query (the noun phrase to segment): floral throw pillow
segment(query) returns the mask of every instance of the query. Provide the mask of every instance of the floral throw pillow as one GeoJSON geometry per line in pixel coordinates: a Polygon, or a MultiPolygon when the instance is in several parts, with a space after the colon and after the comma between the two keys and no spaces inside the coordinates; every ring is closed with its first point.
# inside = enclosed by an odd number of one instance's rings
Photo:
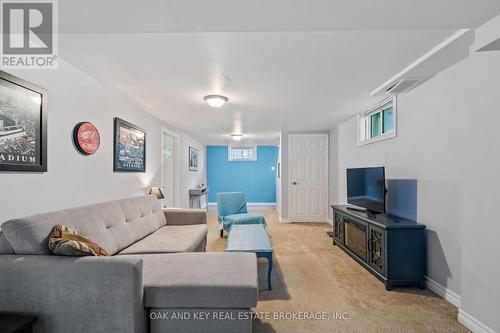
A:
{"type": "Polygon", "coordinates": [[[106,250],[85,236],[79,234],[74,230],[62,225],[55,225],[53,228],[49,237],[49,242],[48,247],[55,255],[74,256],[109,256],[106,250]]]}

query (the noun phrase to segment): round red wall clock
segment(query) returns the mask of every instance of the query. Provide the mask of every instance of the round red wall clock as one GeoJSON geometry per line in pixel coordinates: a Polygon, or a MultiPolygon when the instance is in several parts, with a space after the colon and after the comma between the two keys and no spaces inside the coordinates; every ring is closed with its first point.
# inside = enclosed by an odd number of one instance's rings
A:
{"type": "Polygon", "coordinates": [[[95,153],[98,149],[100,145],[100,137],[99,132],[96,127],[92,124],[88,122],[81,122],[76,125],[73,131],[73,140],[75,145],[79,152],[85,155],[90,155],[95,153]]]}

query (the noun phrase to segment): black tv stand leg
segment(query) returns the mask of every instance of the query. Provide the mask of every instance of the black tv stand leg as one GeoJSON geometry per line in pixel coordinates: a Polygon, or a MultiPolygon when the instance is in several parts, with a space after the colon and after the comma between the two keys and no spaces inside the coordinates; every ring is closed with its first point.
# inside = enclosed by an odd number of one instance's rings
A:
{"type": "Polygon", "coordinates": [[[393,286],[392,287],[392,283],[388,281],[385,281],[384,286],[385,284],[385,290],[387,291],[391,291],[393,286]]]}
{"type": "Polygon", "coordinates": [[[418,285],[419,289],[424,290],[426,290],[426,284],[425,280],[420,280],[418,283],[418,285]]]}

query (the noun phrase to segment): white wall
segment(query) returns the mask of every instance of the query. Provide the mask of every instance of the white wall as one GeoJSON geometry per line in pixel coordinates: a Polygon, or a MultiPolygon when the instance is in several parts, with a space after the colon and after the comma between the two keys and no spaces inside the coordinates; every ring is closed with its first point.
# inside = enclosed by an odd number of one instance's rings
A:
{"type": "MultiPolygon", "coordinates": [[[[338,132],[337,128],[335,128],[330,131],[329,136],[329,194],[329,205],[334,204],[340,204],[340,194],[336,187],[339,182],[340,177],[339,172],[339,167],[338,132]]],[[[328,215],[329,219],[333,224],[333,211],[329,206],[328,215]]]]}
{"type": "Polygon", "coordinates": [[[280,137],[280,143],[278,149],[278,156],[279,170],[277,165],[276,176],[276,208],[278,212],[278,215],[281,216],[281,205],[282,201],[281,197],[282,197],[281,193],[282,189],[282,162],[281,157],[282,153],[281,136],[280,137]],[[281,177],[278,177],[278,173],[279,175],[281,177]]]}
{"type": "Polygon", "coordinates": [[[193,188],[197,185],[202,184],[207,184],[206,173],[206,146],[202,144],[190,137],[184,134],[180,134],[180,181],[181,185],[180,190],[180,203],[181,207],[185,208],[189,207],[189,189],[193,188]],[[190,146],[198,149],[198,171],[189,171],[189,148],[190,146]]]}
{"type": "MultiPolygon", "coordinates": [[[[145,195],[151,186],[160,186],[161,127],[170,127],[145,111],[125,96],[106,86],[64,61],[60,60],[58,70],[30,70],[8,71],[12,74],[48,89],[48,173],[0,173],[0,223],[8,219],[43,212],[132,196],[145,195]],[[116,115],[147,130],[147,173],[113,173],[113,120],[116,115]],[[90,121],[99,129],[101,137],[101,147],[94,155],[85,157],[79,154],[73,146],[71,137],[73,128],[79,121],[90,121]]],[[[205,183],[205,146],[183,134],[181,134],[181,203],[184,208],[188,205],[187,189],[198,183],[205,183]],[[188,167],[187,154],[189,144],[200,149],[200,170],[196,173],[187,171],[188,167]]]]}
{"type": "Polygon", "coordinates": [[[346,202],[345,168],[350,167],[385,165],[387,179],[416,179],[418,183],[417,207],[418,221],[428,226],[428,276],[455,293],[461,295],[461,310],[493,329],[500,332],[500,318],[497,313],[500,308],[500,270],[498,244],[500,225],[498,218],[498,203],[500,199],[500,160],[498,132],[500,121],[500,52],[475,54],[438,75],[414,90],[398,97],[398,136],[393,139],[360,147],[356,143],[356,118],[352,118],[336,128],[337,141],[332,143],[338,154],[338,170],[331,169],[338,181],[332,184],[332,193],[338,192],[339,202],[346,202]]]}
{"type": "Polygon", "coordinates": [[[280,149],[279,159],[281,167],[281,176],[278,183],[279,190],[276,191],[280,193],[279,200],[277,200],[277,205],[279,213],[279,217],[282,222],[288,222],[288,180],[288,134],[281,131],[280,136],[280,149]]]}

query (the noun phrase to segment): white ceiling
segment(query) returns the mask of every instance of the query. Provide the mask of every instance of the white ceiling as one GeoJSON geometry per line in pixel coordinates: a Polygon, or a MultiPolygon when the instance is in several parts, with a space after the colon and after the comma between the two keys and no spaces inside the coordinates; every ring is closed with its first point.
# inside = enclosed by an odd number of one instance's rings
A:
{"type": "Polygon", "coordinates": [[[262,144],[277,144],[280,131],[327,130],[375,101],[369,97],[370,91],[460,28],[476,26],[500,12],[500,1],[476,0],[406,1],[400,0],[378,1],[361,0],[340,2],[336,1],[196,1],[192,0],[148,1],[112,0],[59,1],[60,20],[60,56],[101,81],[114,87],[135,100],[153,114],[207,144],[230,144],[229,133],[243,131],[245,143],[262,144]],[[203,96],[215,93],[225,94],[230,102],[219,109],[212,109],[204,103],[203,96]]]}
{"type": "Polygon", "coordinates": [[[304,0],[113,0],[64,0],[59,2],[60,19],[59,20],[61,32],[77,33],[86,32],[222,32],[323,31],[431,29],[454,29],[475,27],[500,13],[500,1],[495,0],[304,0]]]}

